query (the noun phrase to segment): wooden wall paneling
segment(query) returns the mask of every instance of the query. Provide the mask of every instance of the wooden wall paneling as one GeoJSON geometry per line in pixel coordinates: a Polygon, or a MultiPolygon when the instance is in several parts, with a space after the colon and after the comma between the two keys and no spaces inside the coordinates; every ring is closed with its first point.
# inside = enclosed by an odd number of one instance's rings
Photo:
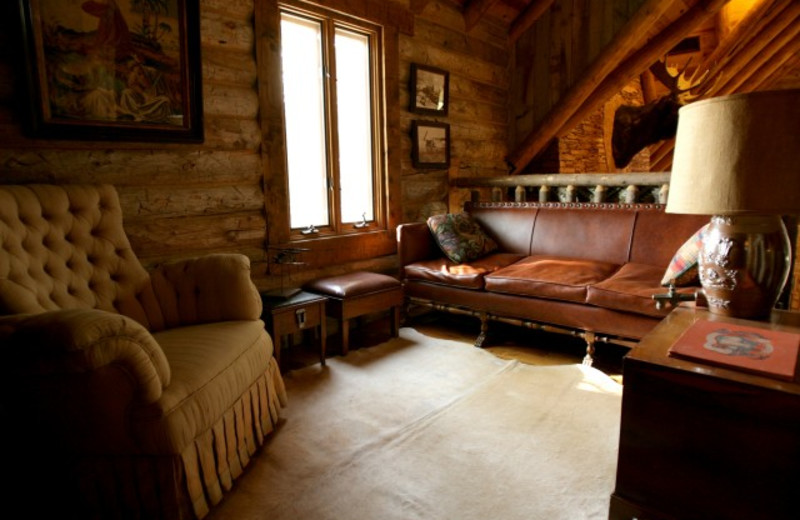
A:
{"type": "MultiPolygon", "coordinates": [[[[262,245],[265,228],[260,155],[261,141],[257,116],[259,112],[258,99],[254,92],[256,72],[253,50],[254,36],[252,20],[254,4],[252,0],[201,0],[201,50],[203,61],[202,75],[204,92],[205,142],[201,144],[30,139],[22,134],[18,100],[22,95],[21,84],[0,79],[0,161],[3,183],[112,183],[120,194],[126,230],[137,254],[146,265],[170,259],[215,251],[242,252],[256,262],[263,261],[262,245]]],[[[0,20],[0,77],[17,77],[11,50],[17,45],[8,38],[18,20],[13,15],[0,20]]]]}
{"type": "MultiPolygon", "coordinates": [[[[511,153],[509,159],[518,171],[522,171],[533,158],[546,147],[549,142],[566,126],[570,128],[575,125],[565,125],[587,98],[591,96],[604,79],[615,69],[619,62],[636,48],[649,29],[667,8],[667,3],[657,0],[647,0],[625,26],[593,61],[572,87],[561,96],[557,105],[553,107],[534,131],[527,136],[511,153]]],[[[609,98],[611,94],[604,94],[603,101],[609,98]]]]}
{"type": "Polygon", "coordinates": [[[404,221],[424,219],[432,211],[447,211],[449,187],[448,179],[449,171],[456,171],[458,175],[471,175],[483,171],[506,171],[504,159],[508,149],[507,135],[509,122],[508,99],[510,90],[508,41],[503,25],[485,16],[468,34],[463,15],[456,5],[438,0],[431,2],[416,20],[414,38],[400,37],[402,90],[401,102],[403,131],[407,133],[402,146],[402,215],[404,221]],[[450,103],[448,116],[439,117],[422,117],[408,111],[407,72],[411,63],[420,63],[439,67],[450,72],[450,103]],[[451,125],[451,168],[439,170],[416,170],[410,161],[411,143],[408,132],[414,119],[434,119],[451,125]]]}

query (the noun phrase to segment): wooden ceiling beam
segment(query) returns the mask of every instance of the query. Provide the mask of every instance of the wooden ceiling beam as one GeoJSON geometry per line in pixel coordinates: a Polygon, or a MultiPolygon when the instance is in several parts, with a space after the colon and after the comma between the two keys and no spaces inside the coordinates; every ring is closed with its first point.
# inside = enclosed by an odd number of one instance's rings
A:
{"type": "Polygon", "coordinates": [[[728,64],[727,68],[723,69],[724,75],[720,84],[714,85],[713,94],[719,96],[740,92],[739,87],[768,60],[800,33],[800,23],[796,23],[800,15],[800,2],[791,2],[781,11],[780,15],[774,18],[770,24],[752,38],[745,47],[740,47],[728,64]]]}
{"type": "Polygon", "coordinates": [[[742,85],[743,89],[747,88],[751,91],[768,89],[783,78],[789,68],[797,69],[800,65],[796,59],[800,51],[800,36],[785,46],[765,64],[761,71],[763,74],[754,74],[746,84],[742,85]]]}
{"type": "MultiPolygon", "coordinates": [[[[702,98],[754,91],[764,88],[780,74],[780,68],[800,50],[800,5],[796,4],[775,5],[775,10],[754,12],[744,20],[721,42],[717,49],[724,49],[725,53],[714,52],[713,59],[706,60],[707,65],[698,70],[699,75],[712,62],[724,63],[724,68],[714,68],[714,74],[724,73],[725,77],[720,81],[715,82],[714,77],[709,76],[713,85],[702,98]]],[[[651,149],[651,168],[655,171],[665,171],[671,168],[674,139],[670,139],[651,149]]]]}
{"type": "Polygon", "coordinates": [[[410,0],[409,10],[414,14],[417,15],[421,14],[425,7],[429,4],[430,0],[410,0]]]}
{"type": "Polygon", "coordinates": [[[536,22],[546,10],[548,10],[555,0],[533,0],[512,22],[509,31],[509,40],[512,44],[536,22]]]}
{"type": "Polygon", "coordinates": [[[725,65],[735,50],[745,44],[768,23],[782,11],[778,8],[773,8],[776,0],[764,0],[755,8],[750,11],[745,18],[739,21],[736,25],[705,59],[696,69],[696,74],[701,75],[708,71],[710,76],[715,75],[718,70],[725,65]]]}
{"type": "Polygon", "coordinates": [[[464,13],[465,27],[467,32],[468,32],[477,25],[481,18],[487,13],[490,8],[498,2],[498,0],[470,0],[466,7],[464,13]]]}
{"type": "Polygon", "coordinates": [[[677,19],[641,48],[632,54],[620,64],[587,96],[581,101],[580,108],[575,109],[564,125],[555,132],[554,136],[560,136],[572,129],[592,112],[663,56],[689,34],[698,28],[725,5],[730,0],[699,0],[696,4],[686,11],[677,19]]]}
{"type": "Polygon", "coordinates": [[[647,0],[605,48],[597,56],[577,81],[561,97],[541,121],[509,155],[508,162],[513,166],[513,172],[518,173],[528,165],[532,159],[547,146],[582,103],[632,50],[639,46],[655,23],[669,8],[672,2],[661,0],[647,0]]]}

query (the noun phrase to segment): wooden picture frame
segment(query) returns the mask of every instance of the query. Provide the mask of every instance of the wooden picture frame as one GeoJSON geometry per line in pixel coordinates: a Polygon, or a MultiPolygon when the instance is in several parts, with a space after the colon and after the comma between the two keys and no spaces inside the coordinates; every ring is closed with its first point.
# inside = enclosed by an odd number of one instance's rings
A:
{"type": "Polygon", "coordinates": [[[119,0],[75,2],[56,2],[40,0],[18,0],[22,31],[22,53],[28,97],[28,117],[25,130],[31,137],[67,139],[192,142],[203,142],[202,93],[198,0],[155,0],[149,1],[119,0]]]}
{"type": "Polygon", "coordinates": [[[438,68],[412,63],[410,78],[410,111],[415,113],[429,115],[439,115],[443,116],[448,114],[449,96],[449,72],[438,68]]]}
{"type": "Polygon", "coordinates": [[[427,121],[412,121],[412,160],[414,168],[427,169],[444,169],[450,167],[450,124],[427,121]]]}

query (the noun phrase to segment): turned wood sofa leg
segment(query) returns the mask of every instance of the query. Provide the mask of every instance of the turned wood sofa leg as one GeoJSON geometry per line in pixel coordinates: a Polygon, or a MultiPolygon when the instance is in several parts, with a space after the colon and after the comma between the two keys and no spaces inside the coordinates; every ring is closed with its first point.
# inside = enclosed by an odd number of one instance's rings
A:
{"type": "Polygon", "coordinates": [[[480,329],[480,333],[476,340],[474,344],[475,347],[481,348],[486,339],[488,331],[488,313],[483,312],[479,314],[481,322],[480,329]]]}
{"type": "Polygon", "coordinates": [[[583,365],[592,366],[593,362],[593,355],[595,351],[595,333],[591,332],[586,332],[582,335],[587,344],[585,357],[583,359],[583,365]]]}

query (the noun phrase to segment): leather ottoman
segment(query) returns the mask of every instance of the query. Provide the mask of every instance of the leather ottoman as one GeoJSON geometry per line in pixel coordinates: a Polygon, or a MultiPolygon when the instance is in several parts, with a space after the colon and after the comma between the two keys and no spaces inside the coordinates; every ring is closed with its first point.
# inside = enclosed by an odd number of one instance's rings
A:
{"type": "Polygon", "coordinates": [[[341,335],[342,355],[347,355],[349,348],[349,323],[351,319],[371,313],[387,310],[391,310],[392,336],[397,338],[400,321],[400,309],[404,301],[402,285],[398,280],[390,276],[376,273],[359,271],[338,276],[323,278],[308,283],[302,288],[306,291],[324,295],[328,298],[326,309],[326,315],[338,320],[340,327],[341,335]]]}

